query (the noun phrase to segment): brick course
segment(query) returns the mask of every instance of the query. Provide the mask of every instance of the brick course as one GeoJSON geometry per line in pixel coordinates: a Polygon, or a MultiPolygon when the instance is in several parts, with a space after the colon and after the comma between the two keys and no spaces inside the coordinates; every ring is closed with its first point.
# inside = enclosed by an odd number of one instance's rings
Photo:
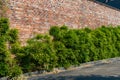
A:
{"type": "Polygon", "coordinates": [[[8,16],[10,20],[10,22],[11,28],[15,28],[19,29],[20,35],[19,34],[20,38],[21,41],[25,41],[26,39],[31,37],[35,35],[33,34],[40,33],[47,33],[51,25],[52,26],[57,25],[59,26],[66,25],[70,27],[71,28],[80,28],[89,27],[94,29],[95,28],[102,25],[111,25],[109,24],[115,25],[119,25],[120,23],[120,11],[104,6],[99,4],[92,1],[86,0],[9,0],[9,8],[10,8],[8,16]]]}

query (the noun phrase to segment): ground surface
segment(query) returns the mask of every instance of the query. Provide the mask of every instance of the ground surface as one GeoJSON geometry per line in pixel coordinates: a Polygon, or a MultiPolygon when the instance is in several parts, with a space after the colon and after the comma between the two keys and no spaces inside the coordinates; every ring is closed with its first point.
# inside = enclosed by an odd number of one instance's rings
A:
{"type": "Polygon", "coordinates": [[[119,61],[115,61],[113,62],[100,64],[92,66],[85,67],[81,68],[78,68],[74,70],[64,71],[66,72],[61,72],[57,74],[53,74],[45,75],[34,77],[29,78],[28,80],[120,80],[120,59],[119,61]]]}

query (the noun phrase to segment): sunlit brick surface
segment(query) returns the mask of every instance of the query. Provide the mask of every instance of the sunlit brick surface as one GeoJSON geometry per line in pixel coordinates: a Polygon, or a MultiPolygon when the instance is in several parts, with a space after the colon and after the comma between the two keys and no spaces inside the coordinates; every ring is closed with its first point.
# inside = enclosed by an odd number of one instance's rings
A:
{"type": "Polygon", "coordinates": [[[88,0],[10,0],[10,5],[9,3],[10,10],[8,14],[10,20],[11,28],[15,28],[19,29],[20,33],[20,39],[24,41],[25,40],[28,38],[32,37],[34,34],[39,33],[44,33],[48,32],[49,28],[54,25],[58,25],[60,26],[65,24],[66,25],[71,27],[69,28],[83,28],[88,26],[91,28],[95,28],[102,25],[109,25],[111,24],[115,25],[119,25],[120,23],[120,11],[115,10],[110,8],[88,0]]]}

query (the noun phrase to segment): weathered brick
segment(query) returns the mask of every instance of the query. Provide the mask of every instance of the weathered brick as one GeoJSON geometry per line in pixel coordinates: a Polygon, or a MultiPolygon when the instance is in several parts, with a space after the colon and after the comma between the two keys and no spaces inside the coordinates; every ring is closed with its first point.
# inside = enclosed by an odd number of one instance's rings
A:
{"type": "Polygon", "coordinates": [[[116,10],[113,9],[97,3],[87,0],[9,0],[10,2],[10,10],[8,16],[10,20],[10,22],[11,28],[15,28],[19,29],[20,35],[19,34],[21,41],[24,41],[32,36],[36,33],[46,33],[50,27],[51,26],[58,25],[60,26],[65,24],[71,28],[82,28],[86,27],[95,28],[102,25],[111,25],[109,24],[115,25],[119,25],[120,23],[120,11],[116,10]]]}

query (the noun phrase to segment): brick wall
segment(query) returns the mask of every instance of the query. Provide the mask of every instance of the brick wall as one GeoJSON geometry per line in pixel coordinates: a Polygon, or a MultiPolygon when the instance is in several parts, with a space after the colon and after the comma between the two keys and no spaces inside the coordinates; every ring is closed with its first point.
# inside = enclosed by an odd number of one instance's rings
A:
{"type": "Polygon", "coordinates": [[[120,11],[115,10],[113,9],[99,4],[88,0],[9,0],[10,4],[9,5],[10,10],[8,12],[8,16],[10,20],[10,22],[11,28],[15,28],[19,29],[20,35],[19,34],[21,42],[22,41],[24,41],[28,38],[32,37],[34,34],[39,33],[46,33],[50,27],[51,26],[55,25],[59,25],[60,26],[65,24],[66,25],[71,27],[69,28],[82,28],[86,27],[95,28],[102,25],[110,25],[108,24],[119,25],[120,23],[120,11]]]}

